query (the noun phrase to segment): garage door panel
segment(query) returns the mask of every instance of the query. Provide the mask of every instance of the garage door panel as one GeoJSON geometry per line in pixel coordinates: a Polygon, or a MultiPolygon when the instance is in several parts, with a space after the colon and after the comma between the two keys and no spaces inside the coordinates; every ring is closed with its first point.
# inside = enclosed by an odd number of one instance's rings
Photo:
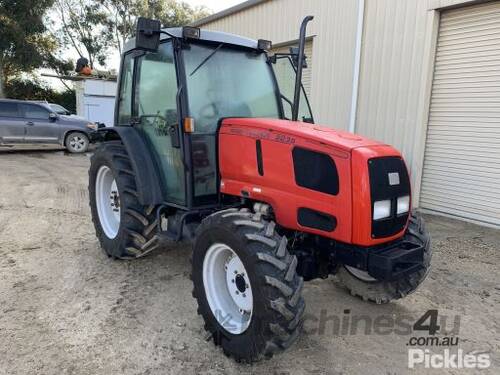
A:
{"type": "Polygon", "coordinates": [[[440,42],[439,46],[440,48],[447,47],[451,49],[451,48],[464,46],[468,46],[472,43],[479,43],[483,42],[487,44],[488,43],[495,43],[498,39],[498,34],[491,34],[493,35],[489,35],[482,37],[484,38],[479,39],[476,37],[467,37],[462,40],[463,39],[455,39],[445,40],[441,42],[440,42]]]}
{"type": "Polygon", "coordinates": [[[486,3],[471,7],[466,7],[447,12],[446,17],[443,17],[441,23],[443,27],[450,26],[454,24],[461,23],[468,20],[469,22],[476,20],[480,21],[486,19],[490,16],[494,16],[498,17],[498,6],[494,3],[486,3]]]}
{"type": "MultiPolygon", "coordinates": [[[[443,157],[448,158],[454,158],[458,161],[461,162],[471,161],[472,162],[484,162],[484,155],[477,153],[475,153],[465,150],[458,156],[450,150],[446,150],[441,148],[441,149],[430,151],[428,153],[429,160],[433,160],[431,158],[438,160],[443,157]]],[[[500,156],[496,155],[490,157],[491,163],[500,163],[500,156]]]]}
{"type": "Polygon", "coordinates": [[[490,203],[492,198],[488,199],[488,197],[484,195],[484,191],[476,190],[472,188],[465,192],[456,190],[452,187],[448,188],[439,187],[439,189],[429,189],[428,194],[429,197],[433,197],[435,199],[440,199],[443,191],[447,193],[447,197],[448,201],[453,202],[458,202],[465,207],[471,206],[475,209],[479,209],[482,211],[486,211],[500,214],[500,210],[491,207],[490,203]]]}
{"type": "Polygon", "coordinates": [[[463,22],[454,24],[454,26],[444,24],[445,26],[445,30],[440,32],[441,37],[442,36],[463,35],[472,32],[492,30],[497,30],[497,14],[491,13],[489,17],[486,17],[482,20],[473,21],[469,21],[465,27],[463,24],[463,22]]]}
{"type": "Polygon", "coordinates": [[[484,181],[481,181],[477,178],[463,179],[445,178],[441,178],[439,174],[436,176],[429,176],[433,180],[429,182],[435,181],[439,181],[439,187],[436,185],[435,189],[432,184],[429,187],[429,191],[433,190],[439,192],[440,189],[447,190],[452,190],[456,193],[458,192],[462,194],[462,195],[471,193],[472,191],[471,185],[473,187],[474,191],[482,193],[480,199],[488,198],[489,203],[491,199],[495,199],[496,194],[492,192],[491,188],[495,186],[489,185],[483,186],[484,181]]]}
{"type": "Polygon", "coordinates": [[[436,116],[432,119],[437,122],[442,122],[444,121],[452,123],[456,122],[459,123],[465,123],[480,122],[498,124],[498,118],[493,117],[493,118],[488,117],[484,117],[479,119],[477,118],[464,116],[462,117],[458,116],[455,118],[451,118],[448,116],[436,116]]]}
{"type": "Polygon", "coordinates": [[[496,215],[495,217],[495,213],[489,215],[485,215],[485,211],[472,209],[468,207],[459,206],[455,207],[454,205],[449,202],[447,204],[443,204],[438,200],[430,199],[428,203],[433,206],[433,209],[428,209],[433,212],[440,213],[465,219],[472,220],[482,223],[485,223],[491,225],[500,226],[500,221],[496,215]]]}
{"type": "Polygon", "coordinates": [[[441,14],[441,21],[436,52],[435,71],[431,99],[420,201],[421,207],[434,211],[491,224],[500,225],[500,21],[500,1],[446,11],[441,14]]]}
{"type": "Polygon", "coordinates": [[[465,51],[471,50],[471,53],[474,53],[474,51],[485,51],[494,50],[496,46],[498,46],[499,42],[498,40],[492,39],[493,40],[482,41],[471,44],[472,43],[464,43],[458,46],[456,45],[448,47],[441,45],[437,45],[437,50],[440,58],[444,57],[448,55],[449,56],[459,55],[465,51]]]}
{"type": "Polygon", "coordinates": [[[494,175],[488,172],[484,171],[480,171],[476,170],[473,174],[467,171],[467,175],[464,170],[461,166],[454,164],[449,164],[443,165],[430,162],[428,163],[430,164],[425,166],[433,172],[426,172],[424,178],[427,177],[427,173],[429,173],[429,177],[433,173],[438,174],[444,177],[449,176],[455,176],[460,179],[480,182],[489,181],[493,183],[493,186],[497,186],[497,180],[494,175]]]}

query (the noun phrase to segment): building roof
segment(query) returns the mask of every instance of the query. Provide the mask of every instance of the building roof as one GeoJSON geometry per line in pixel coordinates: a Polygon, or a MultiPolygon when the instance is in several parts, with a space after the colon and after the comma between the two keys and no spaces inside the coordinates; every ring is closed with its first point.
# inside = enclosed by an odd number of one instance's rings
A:
{"type": "Polygon", "coordinates": [[[193,22],[190,26],[194,26],[198,27],[217,20],[226,17],[230,15],[247,9],[255,6],[264,2],[268,1],[270,0],[248,0],[229,8],[201,19],[193,22]]]}

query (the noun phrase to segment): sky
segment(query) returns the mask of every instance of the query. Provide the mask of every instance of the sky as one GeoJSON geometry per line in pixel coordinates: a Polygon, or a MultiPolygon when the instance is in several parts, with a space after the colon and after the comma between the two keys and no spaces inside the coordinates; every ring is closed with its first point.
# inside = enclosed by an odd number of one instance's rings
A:
{"type": "MultiPolygon", "coordinates": [[[[231,7],[240,3],[244,2],[244,0],[181,0],[193,6],[204,6],[206,7],[215,13],[231,7]]],[[[118,53],[115,53],[108,59],[106,68],[107,70],[114,69],[118,70],[119,66],[120,57],[118,53]]],[[[43,79],[53,87],[57,89],[63,89],[64,87],[57,78],[45,78],[43,79]]],[[[75,54],[74,58],[75,62],[77,57],[73,50],[67,53],[71,55],[75,54]]],[[[42,68],[41,72],[46,73],[53,74],[53,73],[42,68]]]]}
{"type": "Polygon", "coordinates": [[[193,6],[198,6],[203,5],[212,10],[215,12],[219,12],[220,11],[228,8],[240,3],[244,1],[245,0],[183,0],[193,6]]]}

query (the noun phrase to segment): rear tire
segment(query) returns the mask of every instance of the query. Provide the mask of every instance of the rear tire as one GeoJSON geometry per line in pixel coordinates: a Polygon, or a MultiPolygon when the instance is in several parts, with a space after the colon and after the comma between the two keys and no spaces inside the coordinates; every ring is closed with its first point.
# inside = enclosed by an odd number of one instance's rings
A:
{"type": "MultiPolygon", "coordinates": [[[[297,339],[305,306],[302,296],[303,279],[296,274],[297,258],[289,254],[286,248],[288,240],[275,232],[275,223],[264,220],[260,214],[254,214],[246,210],[231,209],[216,213],[206,218],[199,227],[193,251],[192,264],[193,295],[198,301],[198,312],[204,319],[206,329],[216,345],[220,345],[227,356],[233,357],[236,361],[250,363],[266,358],[291,346],[297,339]],[[231,305],[231,297],[237,312],[240,306],[238,300],[230,296],[239,275],[235,268],[235,284],[230,284],[233,273],[231,262],[236,258],[240,261],[248,279],[247,287],[251,289],[252,301],[247,306],[251,306],[251,311],[246,311],[247,316],[235,316],[223,307],[231,305]],[[229,248],[234,255],[229,252],[230,256],[228,263],[221,262],[219,268],[207,268],[213,272],[223,273],[216,289],[208,283],[217,278],[207,277],[206,263],[210,262],[212,250],[218,246],[229,248]],[[226,302],[221,305],[214,302],[214,298],[226,302]],[[214,297],[214,290],[219,294],[214,297]],[[222,281],[227,280],[227,285],[222,281]],[[221,310],[216,308],[222,306],[221,310]]],[[[243,287],[240,292],[247,290],[243,287]]]]}
{"type": "Polygon", "coordinates": [[[79,132],[72,132],[66,136],[65,142],[65,146],[67,150],[71,153],[83,153],[87,151],[89,146],[89,139],[87,135],[83,133],[79,132]]]}
{"type": "Polygon", "coordinates": [[[101,144],[91,158],[91,165],[89,171],[89,194],[92,219],[101,247],[110,256],[121,259],[131,259],[143,256],[150,252],[159,246],[159,239],[157,235],[157,223],[154,206],[144,206],[139,203],[134,171],[131,164],[125,148],[120,141],[112,141],[101,144]],[[102,190],[114,180],[111,196],[102,190]],[[109,208],[107,204],[111,205],[117,213],[116,218],[109,214],[109,208]],[[108,184],[101,181],[108,178],[108,184]],[[117,195],[114,200],[110,197],[117,195]]]}
{"type": "Polygon", "coordinates": [[[395,281],[381,281],[374,279],[365,272],[354,269],[350,269],[345,266],[340,266],[337,275],[339,280],[350,292],[353,296],[357,296],[366,301],[370,301],[379,304],[385,303],[402,298],[414,292],[426,278],[430,270],[432,254],[432,249],[430,245],[430,237],[428,232],[425,228],[424,219],[418,214],[412,213],[409,220],[409,225],[405,237],[407,240],[424,245],[424,268],[395,281]]]}

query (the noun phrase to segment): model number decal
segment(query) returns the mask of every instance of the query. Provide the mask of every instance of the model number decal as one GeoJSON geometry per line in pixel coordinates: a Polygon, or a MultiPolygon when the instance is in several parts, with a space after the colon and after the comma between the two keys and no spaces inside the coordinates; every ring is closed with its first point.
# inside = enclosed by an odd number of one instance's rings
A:
{"type": "Polygon", "coordinates": [[[264,131],[250,130],[238,128],[231,128],[230,131],[233,134],[250,137],[252,138],[270,140],[286,144],[295,144],[295,138],[290,136],[286,134],[264,131]]]}
{"type": "Polygon", "coordinates": [[[294,144],[295,142],[295,138],[292,137],[284,134],[276,134],[274,138],[274,140],[281,143],[290,144],[294,144]]]}

